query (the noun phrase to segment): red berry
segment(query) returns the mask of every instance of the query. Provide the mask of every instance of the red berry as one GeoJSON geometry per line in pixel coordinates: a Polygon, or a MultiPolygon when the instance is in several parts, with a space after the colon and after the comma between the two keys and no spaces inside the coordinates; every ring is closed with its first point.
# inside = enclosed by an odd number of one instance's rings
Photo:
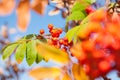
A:
{"type": "Polygon", "coordinates": [[[63,38],[62,40],[61,38],[59,41],[59,44],[63,44],[64,42],[63,38]]]}
{"type": "Polygon", "coordinates": [[[58,33],[57,29],[52,29],[51,32],[52,37],[59,37],[59,33],[58,33]]]}
{"type": "Polygon", "coordinates": [[[52,29],[51,32],[51,34],[54,34],[58,31],[56,29],[52,29]]]}
{"type": "Polygon", "coordinates": [[[92,71],[90,74],[90,75],[93,79],[99,77],[100,75],[100,71],[96,69],[90,71],[92,71]]]}
{"type": "Polygon", "coordinates": [[[44,34],[44,30],[42,28],[40,31],[40,34],[44,34]]]}
{"type": "Polygon", "coordinates": [[[59,35],[60,34],[62,33],[62,29],[60,28],[58,28],[59,35]]]}
{"type": "Polygon", "coordinates": [[[74,45],[73,44],[73,41],[72,41],[67,44],[70,46],[74,45]]]}
{"type": "Polygon", "coordinates": [[[64,46],[68,46],[68,42],[65,42],[64,40],[63,44],[64,46]]]}
{"type": "Polygon", "coordinates": [[[109,70],[110,70],[111,66],[109,62],[105,60],[104,60],[100,62],[98,66],[101,71],[105,72],[109,70]]]}
{"type": "Polygon", "coordinates": [[[58,40],[58,38],[54,37],[52,39],[53,42],[57,42],[58,40]]]}
{"type": "Polygon", "coordinates": [[[58,45],[55,45],[55,47],[59,49],[61,47],[58,43],[58,45]]]}
{"type": "Polygon", "coordinates": [[[48,24],[48,29],[52,30],[54,26],[52,25],[54,24],[48,24]]]}
{"type": "Polygon", "coordinates": [[[87,14],[93,13],[95,10],[90,6],[91,7],[87,7],[85,10],[87,14]]]}
{"type": "Polygon", "coordinates": [[[47,41],[49,45],[52,45],[53,43],[51,39],[48,39],[47,41]]]}
{"type": "Polygon", "coordinates": [[[89,64],[85,64],[83,67],[84,71],[87,73],[91,72],[90,71],[90,65],[89,64]]]}
{"type": "Polygon", "coordinates": [[[51,30],[50,28],[49,33],[52,33],[52,29],[51,30]]]}
{"type": "Polygon", "coordinates": [[[62,51],[66,52],[68,50],[66,49],[68,48],[64,47],[63,46],[62,51]]]}
{"type": "Polygon", "coordinates": [[[94,50],[94,45],[93,41],[87,40],[85,41],[83,41],[82,44],[82,48],[86,51],[90,51],[94,50]]]}
{"type": "Polygon", "coordinates": [[[68,38],[66,37],[63,38],[65,42],[68,42],[68,38]]]}

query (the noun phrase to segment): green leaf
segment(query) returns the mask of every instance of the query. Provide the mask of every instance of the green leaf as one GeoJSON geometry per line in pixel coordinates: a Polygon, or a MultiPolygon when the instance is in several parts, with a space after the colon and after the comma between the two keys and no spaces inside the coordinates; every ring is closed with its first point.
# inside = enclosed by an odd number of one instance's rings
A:
{"type": "Polygon", "coordinates": [[[4,48],[3,47],[2,53],[3,51],[3,55],[2,58],[5,59],[9,57],[14,51],[15,49],[18,45],[17,43],[13,43],[8,45],[4,48]]]}
{"type": "Polygon", "coordinates": [[[81,2],[76,2],[74,6],[72,7],[71,12],[77,11],[81,11],[85,9],[87,7],[85,5],[80,3],[81,2]]]}
{"type": "Polygon", "coordinates": [[[67,22],[73,20],[83,20],[85,18],[85,14],[83,12],[79,11],[76,11],[74,12],[68,16],[66,20],[67,22]]]}
{"type": "Polygon", "coordinates": [[[62,51],[58,49],[53,46],[52,47],[49,45],[48,44],[39,42],[39,44],[38,42],[36,48],[39,54],[44,58],[48,60],[52,60],[56,62],[59,62],[63,64],[68,63],[70,59],[69,58],[68,54],[63,51],[62,51]]]}
{"type": "Polygon", "coordinates": [[[29,34],[23,37],[23,38],[27,39],[31,39],[37,37],[37,35],[35,34],[29,34]]]}
{"type": "Polygon", "coordinates": [[[105,9],[104,8],[103,6],[102,8],[100,8],[94,12],[90,14],[85,18],[83,19],[80,25],[88,23],[92,17],[93,16],[96,14],[97,14],[97,11],[98,13],[101,9],[105,9]]]}
{"type": "Polygon", "coordinates": [[[79,27],[81,28],[79,28],[77,34],[76,32],[77,37],[79,35],[83,35],[84,37],[84,31],[88,29],[87,25],[89,24],[87,23],[83,24],[82,23],[79,27]]]}
{"type": "Polygon", "coordinates": [[[90,4],[92,4],[96,2],[96,0],[84,0],[90,4]]]}
{"type": "Polygon", "coordinates": [[[15,43],[11,43],[2,48],[2,50],[0,50],[0,53],[4,53],[2,52],[9,46],[13,44],[16,44],[16,41],[15,43]]]}
{"type": "Polygon", "coordinates": [[[71,42],[73,39],[74,41],[74,39],[77,35],[76,34],[80,27],[81,26],[77,26],[71,29],[66,33],[66,37],[67,37],[69,42],[71,42]]]}
{"type": "Polygon", "coordinates": [[[38,35],[37,39],[42,42],[46,42],[45,43],[47,42],[46,37],[45,39],[42,35],[38,35]]]}
{"type": "Polygon", "coordinates": [[[76,43],[77,37],[79,34],[83,34],[84,35],[83,29],[88,28],[86,26],[89,22],[92,17],[95,13],[96,12],[92,13],[82,20],[82,21],[80,25],[75,27],[71,29],[66,33],[66,37],[67,37],[69,42],[71,42],[73,40],[74,43],[76,43]]]}
{"type": "Polygon", "coordinates": [[[30,34],[23,37],[23,38],[27,39],[25,40],[32,39],[37,39],[42,42],[47,42],[46,38],[45,38],[41,35],[34,34],[30,34]]]}
{"type": "Polygon", "coordinates": [[[73,20],[83,20],[85,18],[86,14],[87,13],[83,13],[85,12],[85,8],[89,6],[91,4],[97,1],[95,0],[77,0],[71,10],[71,14],[67,17],[66,22],[73,20]]]}
{"type": "Polygon", "coordinates": [[[67,37],[69,42],[71,42],[73,39],[74,45],[77,41],[78,35],[84,35],[84,30],[88,29],[87,28],[87,23],[88,25],[87,21],[86,23],[80,25],[73,28],[66,33],[66,37],[67,37]]]}
{"type": "Polygon", "coordinates": [[[73,40],[74,43],[76,43],[77,37],[79,35],[84,36],[84,31],[87,30],[88,27],[87,26],[89,23],[92,17],[92,15],[93,17],[95,13],[96,15],[96,12],[102,9],[103,9],[105,8],[101,8],[96,11],[92,13],[82,20],[82,21],[80,25],[75,27],[71,29],[66,33],[66,37],[67,37],[69,42],[71,42],[73,40]]]}
{"type": "Polygon", "coordinates": [[[39,54],[37,52],[36,57],[36,63],[38,63],[42,61],[43,59],[43,57],[39,54]]]}
{"type": "Polygon", "coordinates": [[[26,42],[23,42],[23,43],[19,45],[16,51],[15,56],[17,62],[20,63],[23,61],[26,51],[26,42]]]}
{"type": "Polygon", "coordinates": [[[36,59],[36,52],[37,54],[36,49],[36,41],[34,40],[32,40],[27,43],[27,47],[26,60],[29,66],[33,64],[36,59]]]}

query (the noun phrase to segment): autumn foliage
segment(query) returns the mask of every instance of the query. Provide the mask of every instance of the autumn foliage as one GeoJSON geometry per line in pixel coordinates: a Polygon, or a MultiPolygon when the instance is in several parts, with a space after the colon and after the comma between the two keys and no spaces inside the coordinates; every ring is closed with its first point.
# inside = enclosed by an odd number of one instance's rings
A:
{"type": "MultiPolygon", "coordinates": [[[[119,1],[113,4],[115,5],[111,6],[106,6],[95,10],[91,5],[97,0],[80,0],[74,1],[70,0],[72,5],[74,3],[71,10],[69,11],[68,6],[67,8],[69,12],[65,13],[69,16],[66,19],[66,24],[65,28],[68,30],[64,30],[60,28],[56,27],[52,24],[48,24],[48,29],[49,33],[47,35],[45,31],[46,30],[40,29],[39,34],[30,34],[23,37],[19,40],[4,47],[1,52],[3,53],[2,58],[5,59],[9,57],[12,53],[15,53],[15,57],[17,62],[20,63],[22,62],[25,56],[26,56],[26,61],[30,67],[34,62],[38,63],[42,61],[48,62],[50,60],[61,65],[62,66],[56,67],[47,67],[49,66],[34,68],[29,71],[29,75],[33,77],[38,80],[42,80],[48,78],[48,79],[61,80],[94,80],[97,78],[101,77],[105,80],[111,80],[106,77],[106,76],[109,72],[113,70],[117,70],[119,74],[120,70],[120,58],[119,60],[120,54],[120,15],[117,9],[120,7],[119,1]],[[66,35],[62,37],[60,35],[65,31],[66,31],[66,35]],[[75,26],[71,26],[70,23],[74,23],[75,26]],[[109,9],[113,10],[112,14],[109,9]]],[[[29,12],[30,8],[30,4],[29,0],[24,0],[19,3],[19,4],[17,8],[18,21],[18,25],[19,25],[22,31],[23,31],[28,28],[26,26],[30,19],[30,14],[29,12]],[[26,17],[28,17],[24,20],[25,22],[24,24],[22,20],[26,17]],[[23,9],[27,9],[25,11],[25,13],[23,9]],[[23,14],[20,13],[23,12],[23,14]]],[[[44,10],[40,11],[37,7],[41,7],[43,10],[49,2],[47,0],[43,1],[35,0],[32,5],[32,9],[38,13],[43,14],[44,14],[44,10]],[[42,4],[45,3],[45,5],[42,4]]],[[[60,4],[59,0],[52,0],[50,1],[55,1],[60,4]]],[[[61,2],[65,3],[67,2],[65,2],[60,0],[61,2]]],[[[66,6],[64,3],[64,7],[66,8],[66,6]]],[[[54,8],[58,10],[60,9],[58,8],[54,8]]],[[[69,0],[68,3],[70,3],[69,0]]]]}

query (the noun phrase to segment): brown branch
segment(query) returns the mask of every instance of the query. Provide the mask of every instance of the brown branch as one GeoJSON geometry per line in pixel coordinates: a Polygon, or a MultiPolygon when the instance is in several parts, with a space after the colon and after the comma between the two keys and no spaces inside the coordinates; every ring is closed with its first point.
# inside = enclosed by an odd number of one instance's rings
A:
{"type": "Polygon", "coordinates": [[[106,0],[105,5],[107,8],[110,3],[110,0],[106,0]]]}
{"type": "Polygon", "coordinates": [[[6,43],[2,40],[0,40],[0,42],[2,45],[6,45],[6,43]]]}

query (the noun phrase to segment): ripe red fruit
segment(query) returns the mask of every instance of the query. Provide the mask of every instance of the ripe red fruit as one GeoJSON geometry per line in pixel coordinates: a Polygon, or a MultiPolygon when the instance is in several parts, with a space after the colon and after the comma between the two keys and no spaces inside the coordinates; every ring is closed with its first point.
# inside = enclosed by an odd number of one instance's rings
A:
{"type": "Polygon", "coordinates": [[[63,38],[62,40],[61,38],[59,41],[59,44],[63,44],[64,42],[63,38]]]}
{"type": "Polygon", "coordinates": [[[44,34],[44,30],[42,28],[40,31],[40,34],[44,34]]]}
{"type": "Polygon", "coordinates": [[[57,42],[58,40],[58,38],[57,37],[53,37],[52,40],[53,42],[57,42]]]}
{"type": "Polygon", "coordinates": [[[120,19],[120,18],[117,12],[114,12],[112,16],[112,22],[117,23],[119,23],[120,19]]]}
{"type": "Polygon", "coordinates": [[[90,6],[91,7],[87,7],[85,10],[87,14],[93,13],[95,10],[90,6]]]}
{"type": "Polygon", "coordinates": [[[53,43],[51,39],[48,39],[47,41],[49,45],[52,45],[53,43]]]}
{"type": "Polygon", "coordinates": [[[84,71],[88,74],[90,71],[90,65],[89,64],[85,64],[83,67],[84,71]]]}
{"type": "Polygon", "coordinates": [[[61,49],[61,45],[58,44],[54,46],[59,49],[60,47],[61,49]]]}
{"type": "Polygon", "coordinates": [[[100,75],[100,71],[96,69],[90,71],[92,71],[90,74],[90,75],[93,79],[99,77],[100,75]]]}
{"type": "Polygon", "coordinates": [[[99,10],[97,10],[92,17],[91,20],[96,21],[100,22],[98,21],[104,21],[106,18],[106,14],[105,10],[101,9],[99,10]]]}
{"type": "Polygon", "coordinates": [[[90,51],[94,50],[94,45],[93,41],[89,40],[85,40],[87,41],[84,41],[81,43],[82,47],[85,51],[90,51]]]}
{"type": "Polygon", "coordinates": [[[87,55],[81,46],[81,44],[77,44],[70,49],[70,50],[73,56],[75,56],[78,60],[83,61],[87,59],[87,55]]]}
{"type": "Polygon", "coordinates": [[[59,34],[55,33],[50,35],[52,35],[52,37],[59,37],[59,34]]]}
{"type": "Polygon", "coordinates": [[[72,41],[67,44],[70,46],[74,45],[73,44],[73,41],[72,41]]]}
{"type": "Polygon", "coordinates": [[[64,47],[63,46],[62,51],[66,52],[68,50],[66,49],[68,48],[64,47]]]}
{"type": "Polygon", "coordinates": [[[60,34],[62,33],[62,29],[60,28],[58,28],[59,35],[60,34]]]}
{"type": "Polygon", "coordinates": [[[96,50],[96,49],[92,51],[92,56],[95,58],[103,58],[105,56],[104,52],[105,54],[104,50],[96,50]]]}
{"type": "Polygon", "coordinates": [[[109,70],[110,70],[111,66],[109,62],[105,60],[102,61],[98,64],[99,70],[103,71],[101,72],[105,72],[109,70]]]}
{"type": "Polygon", "coordinates": [[[54,24],[48,24],[48,29],[52,30],[54,26],[52,25],[54,24]]]}
{"type": "Polygon", "coordinates": [[[62,39],[66,42],[68,42],[68,38],[66,37],[65,37],[62,39]]]}
{"type": "Polygon", "coordinates": [[[68,42],[64,41],[63,44],[64,46],[68,46],[68,42]]]}

